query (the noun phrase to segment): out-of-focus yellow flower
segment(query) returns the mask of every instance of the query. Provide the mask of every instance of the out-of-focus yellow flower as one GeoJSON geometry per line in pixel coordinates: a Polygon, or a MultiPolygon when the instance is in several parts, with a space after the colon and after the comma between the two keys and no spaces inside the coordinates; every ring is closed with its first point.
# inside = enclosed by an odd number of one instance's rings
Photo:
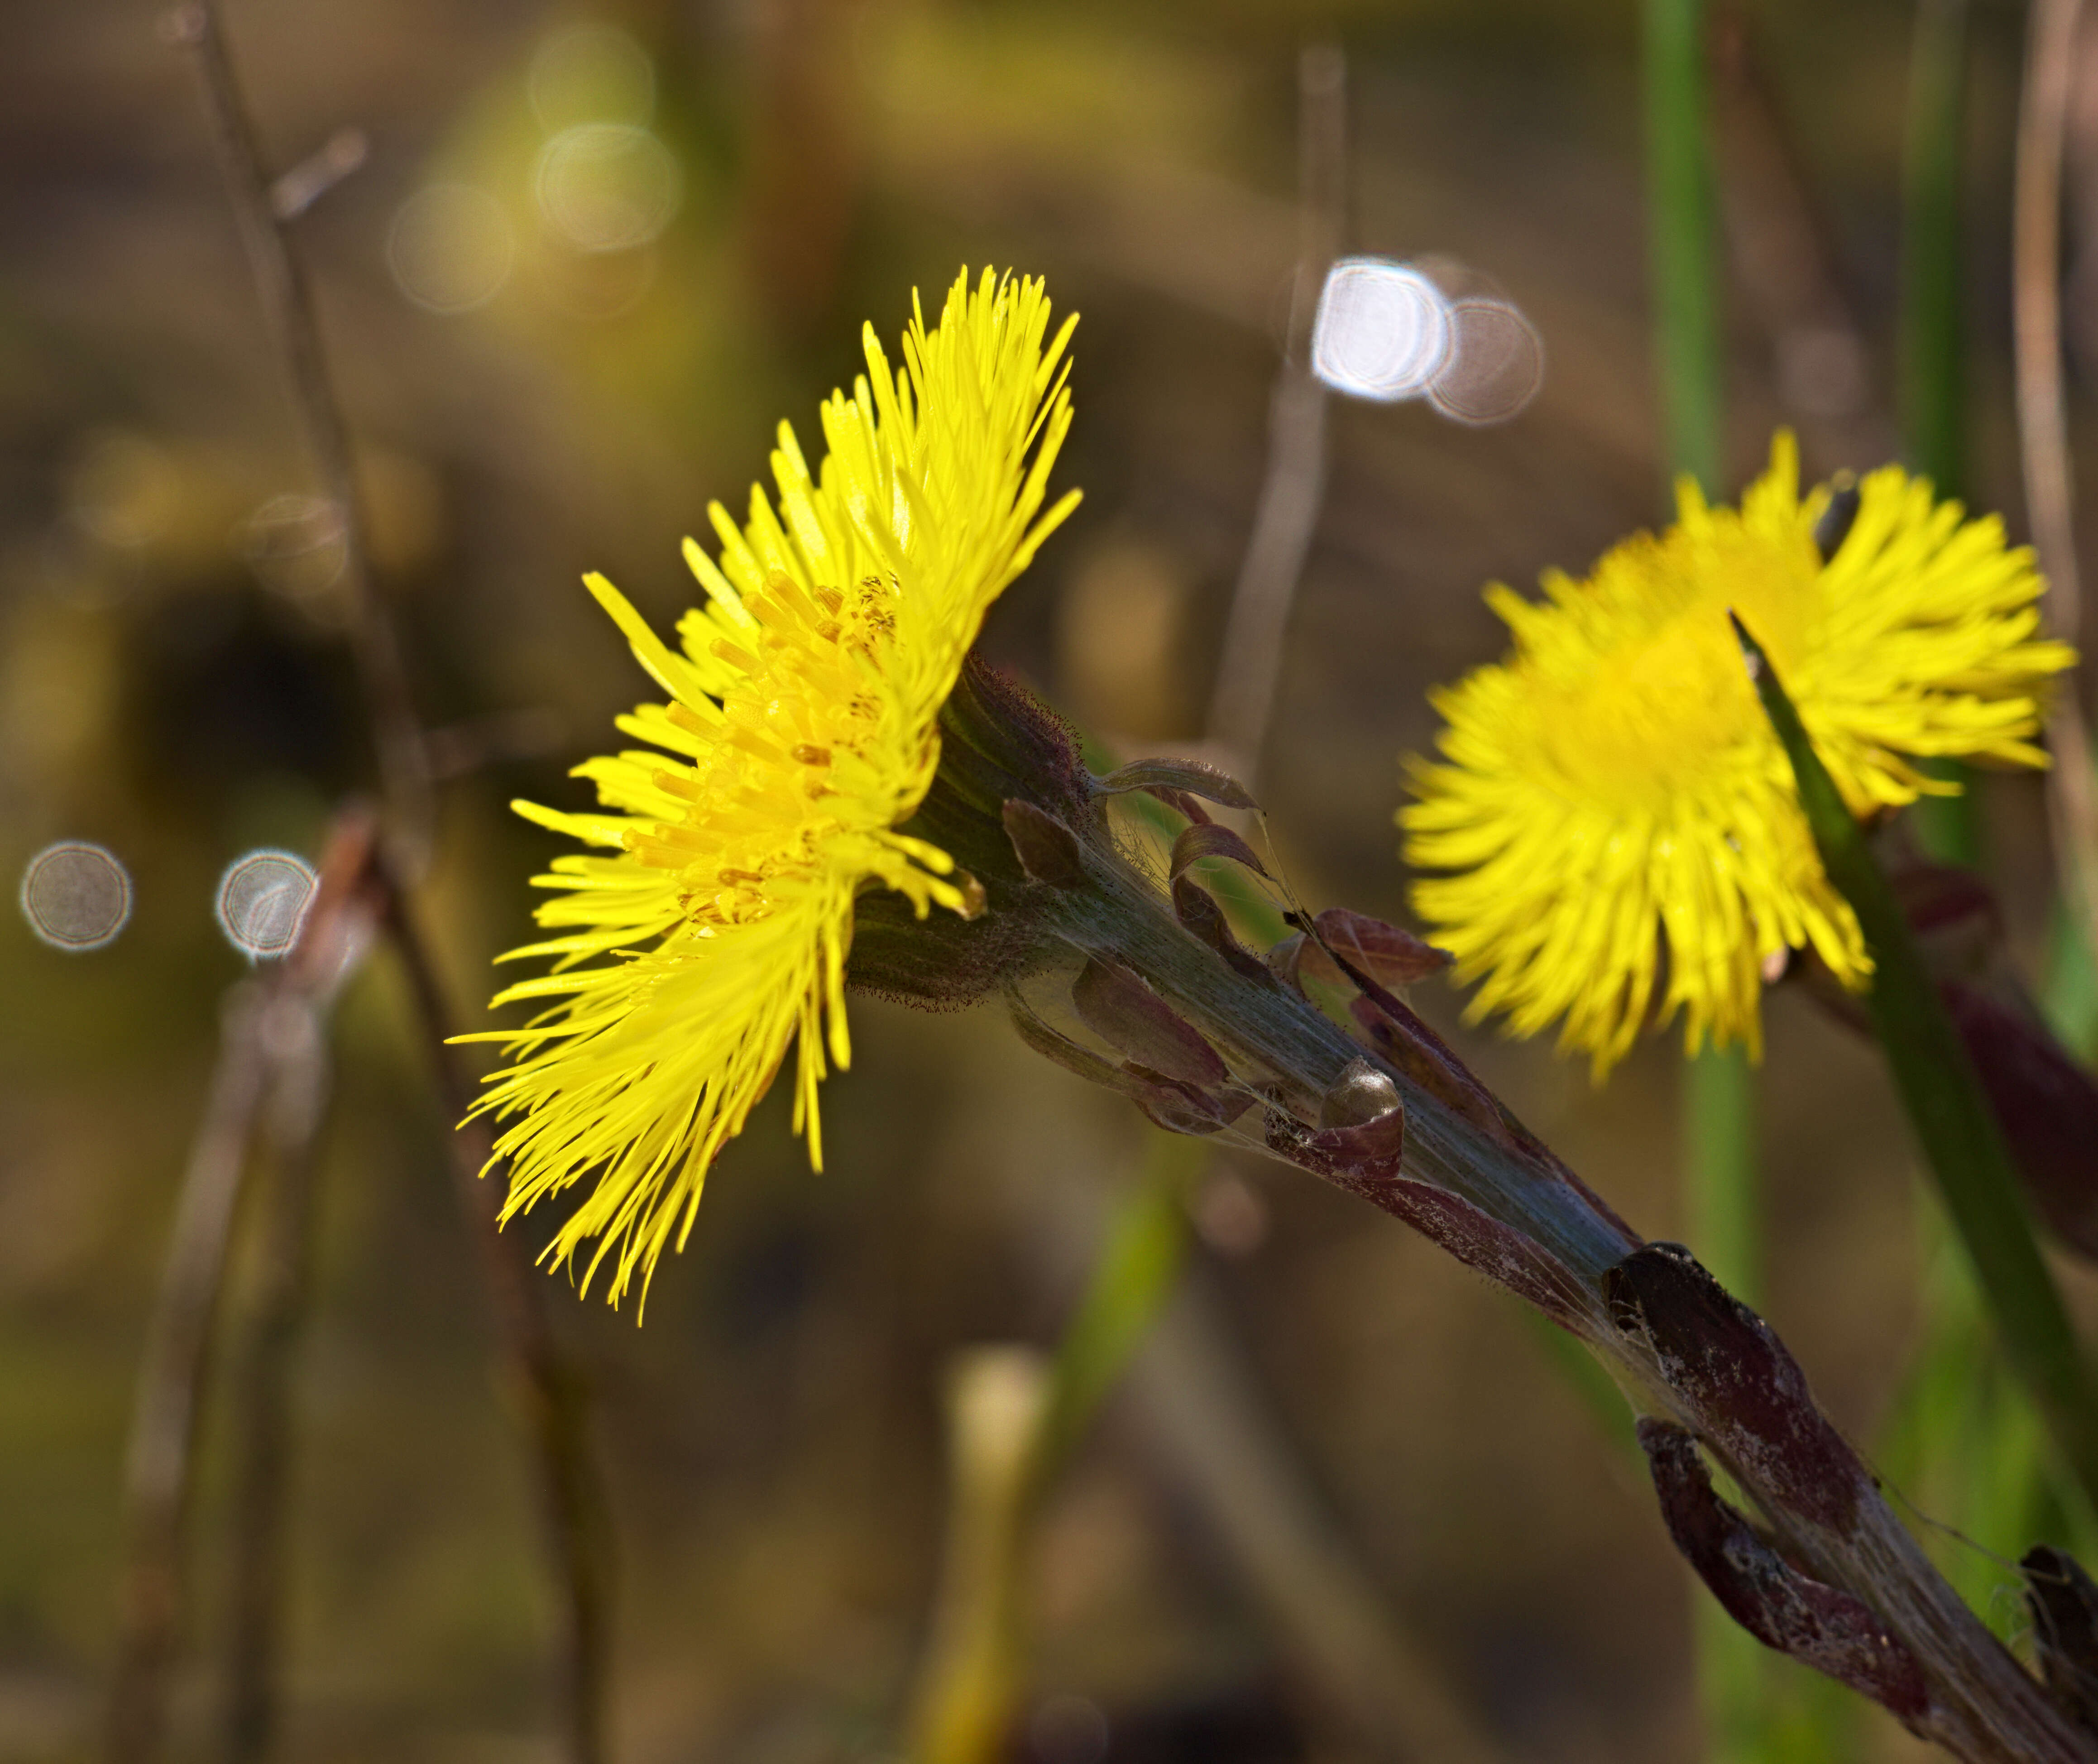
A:
{"type": "Polygon", "coordinates": [[[982,891],[941,849],[899,832],[930,788],[941,755],[937,721],[989,605],[1078,499],[1072,491],[1043,513],[1047,478],[1070,423],[1064,353],[1073,319],[1051,336],[1042,283],[985,274],[972,290],[965,271],[930,331],[916,305],[895,370],[867,327],[867,375],[821,409],[827,455],[813,476],[788,424],[772,457],[778,508],[759,487],[740,529],[718,503],[709,511],[722,548],[719,565],[689,538],[684,555],[709,600],[683,617],[674,649],[600,577],[586,581],[670,703],[643,704],[617,726],[652,749],[590,760],[574,770],[594,783],[606,814],[569,814],[518,801],[519,814],[612,854],[559,856],[534,884],[556,891],[536,916],[558,935],[503,958],[556,957],[551,973],[507,988],[493,1002],[557,1001],[528,1027],[476,1037],[508,1043],[515,1059],[476,1106],[514,1120],[496,1142],[511,1172],[505,1219],[599,1169],[596,1187],[560,1229],[549,1253],[560,1263],[596,1238],[584,1284],[610,1256],[613,1302],[691,1225],[709,1162],[743,1125],[798,1037],[795,1121],[820,1169],[818,1082],[850,1056],[843,994],[856,894],[876,884],[902,892],[922,918],[933,906],[972,915],[982,891]]]}
{"type": "Polygon", "coordinates": [[[2028,549],[2008,547],[1998,519],[1974,519],[1895,467],[1875,471],[1856,486],[1855,516],[1824,560],[1815,531],[1837,493],[1826,485],[1801,497],[1793,438],[1779,435],[1768,469],[1733,509],[1709,507],[1689,480],[1679,485],[1678,524],[1620,543],[1581,581],[1549,572],[1541,605],[1494,584],[1486,599],[1512,630],[1511,654],[1436,696],[1443,762],[1407,761],[1414,801],[1399,813],[1409,864],[1440,875],[1417,881],[1413,898],[1435,941],[1455,954],[1459,978],[1481,980],[1471,1013],[1504,1012],[1512,1033],[1529,1036],[1564,1015],[1560,1047],[1587,1051],[1599,1078],[1630,1049],[1659,991],[1660,1020],[1683,1011],[1688,1048],[1742,1040],[1758,1053],[1760,971],[1767,958],[1810,946],[1850,985],[1870,968],[1854,917],[1822,873],[1787,761],[1758,705],[1726,615],[1733,609],[1767,650],[1846,801],[1862,817],[1951,788],[1919,771],[1913,758],[1953,756],[2036,766],[2044,682],[2074,659],[2068,647],[2039,636],[2039,578],[2028,549]]]}

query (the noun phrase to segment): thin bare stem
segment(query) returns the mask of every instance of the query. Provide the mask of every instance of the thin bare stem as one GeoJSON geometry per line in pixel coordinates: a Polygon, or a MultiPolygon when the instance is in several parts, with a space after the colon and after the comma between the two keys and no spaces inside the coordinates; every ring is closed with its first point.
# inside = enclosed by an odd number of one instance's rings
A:
{"type": "Polygon", "coordinates": [[[1272,397],[1269,454],[1252,530],[1234,592],[1206,727],[1230,755],[1235,772],[1250,784],[1257,773],[1273,709],[1289,614],[1323,501],[1325,471],[1326,389],[1310,371],[1308,343],[1320,291],[1343,231],[1346,183],[1345,62],[1337,46],[1307,46],[1300,58],[1301,243],[1293,287],[1288,334],[1272,397]]]}
{"type": "Polygon", "coordinates": [[[283,1623],[285,1541],[292,1444],[292,1394],[297,1345],[306,1310],[313,1248],[312,1212],[330,1077],[326,1023],[312,1000],[296,996],[283,999],[274,1025],[277,1076],[264,1117],[257,1197],[264,1213],[257,1231],[257,1269],[246,1349],[235,1367],[229,1397],[239,1444],[229,1554],[232,1587],[224,1756],[233,1764],[257,1764],[269,1755],[277,1728],[283,1623]]]}
{"type": "MultiPolygon", "coordinates": [[[[446,1012],[402,890],[421,874],[429,849],[432,802],[430,758],[413,704],[397,635],[371,577],[366,526],[346,423],[327,370],[309,283],[286,232],[284,209],[299,207],[267,173],[213,0],[187,0],[167,17],[165,37],[194,52],[213,119],[220,158],[295,407],[322,485],[341,511],[346,551],[342,583],[352,609],[352,644],[384,791],[384,857],[390,931],[410,973],[441,1091],[454,1117],[463,1114],[472,1089],[444,1041],[446,1012]]],[[[593,1468],[583,1445],[580,1393],[553,1335],[530,1270],[495,1231],[495,1187],[476,1179],[487,1156],[485,1134],[470,1131],[449,1136],[461,1199],[481,1241],[504,1374],[525,1408],[562,1606],[565,1754],[573,1764],[595,1764],[600,1755],[608,1630],[597,1557],[607,1545],[593,1468]]],[[[345,145],[336,160],[354,158],[345,145]]]]}
{"type": "Polygon", "coordinates": [[[309,283],[286,234],[287,221],[319,194],[316,188],[296,204],[283,201],[267,171],[213,0],[187,0],[164,21],[167,40],[192,51],[207,99],[221,164],[300,425],[321,486],[341,513],[345,552],[340,584],[351,612],[351,638],[389,818],[388,839],[399,848],[395,862],[410,875],[419,872],[428,847],[432,808],[428,769],[397,634],[378,596],[371,572],[368,535],[348,431],[322,347],[309,283]]]}
{"type": "Polygon", "coordinates": [[[266,983],[248,979],[229,990],[222,1003],[220,1049],[208,1097],[184,1171],[170,1246],[147,1333],[134,1407],[125,1470],[125,1558],[121,1582],[117,1654],[108,1713],[108,1751],[121,1764],[142,1764],[160,1753],[165,1721],[166,1681],[187,1601],[183,1541],[193,1486],[196,1435],[219,1293],[246,1167],[248,1142],[266,1086],[260,1024],[268,1000],[266,983]]]}
{"type": "MultiPolygon", "coordinates": [[[[2081,636],[2080,585],[2074,524],[2074,484],[2066,421],[2061,327],[2061,209],[2063,150],[2082,0],[2033,0],[2029,17],[2026,63],[2017,134],[2013,252],[2016,378],[2021,455],[2032,541],[2050,589],[2044,603],[2054,634],[2073,643],[2081,636]]],[[[2094,949],[2098,947],[2098,790],[2076,681],[2063,681],[2049,717],[2049,814],[2063,897],[2094,949]]]]}
{"type": "Polygon", "coordinates": [[[108,1751],[121,1764],[142,1764],[160,1754],[165,1737],[167,1681],[187,1601],[183,1544],[195,1480],[200,1416],[211,1365],[213,1329],[257,1123],[266,1108],[286,1118],[317,1019],[354,966],[366,916],[362,879],[371,847],[368,827],[349,816],[339,824],[323,857],[319,882],[296,950],[263,974],[230,988],[223,1007],[221,1048],[208,1099],[185,1170],[169,1249],[143,1354],[125,1466],[126,1557],[122,1578],[118,1652],[108,1711],[108,1751]]]}
{"type": "Polygon", "coordinates": [[[574,1764],[595,1764],[603,1756],[602,1735],[609,1674],[610,1551],[606,1509],[587,1439],[585,1392],[558,1344],[545,1303],[543,1281],[518,1240],[503,1232],[500,1223],[502,1183],[485,1175],[494,1157],[490,1133],[483,1118],[466,1119],[476,1089],[457,1050],[447,1042],[450,1017],[437,972],[402,893],[391,893],[386,928],[409,982],[442,1108],[462,1125],[446,1138],[459,1200],[474,1229],[504,1351],[507,1380],[536,1453],[541,1505],[560,1583],[565,1692],[565,1756],[574,1764]]]}

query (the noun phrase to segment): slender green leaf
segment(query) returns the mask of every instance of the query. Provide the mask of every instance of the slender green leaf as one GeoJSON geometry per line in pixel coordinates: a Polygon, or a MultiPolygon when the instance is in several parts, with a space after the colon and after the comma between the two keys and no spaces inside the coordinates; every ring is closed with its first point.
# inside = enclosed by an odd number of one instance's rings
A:
{"type": "Polygon", "coordinates": [[[1762,705],[1792,763],[1800,799],[1828,878],[1855,912],[1874,963],[1869,1001],[1873,1020],[1907,1112],[2017,1374],[2028,1384],[2069,1469],[2088,1496],[2098,1501],[2098,1415],[2089,1374],[2052,1276],[2042,1256],[2010,1157],[1989,1104],[1886,878],[1822,761],[1766,654],[1736,617],[1735,622],[1762,705]]]}

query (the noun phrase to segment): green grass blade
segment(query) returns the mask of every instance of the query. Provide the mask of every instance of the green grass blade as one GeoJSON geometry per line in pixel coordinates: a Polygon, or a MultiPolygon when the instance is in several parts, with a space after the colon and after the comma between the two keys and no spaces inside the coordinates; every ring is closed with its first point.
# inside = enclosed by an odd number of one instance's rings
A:
{"type": "Polygon", "coordinates": [[[2068,1467],[2088,1497],[2098,1501],[2098,1413],[2087,1370],[2052,1276],[2043,1258],[2009,1155],[1989,1104],[1890,888],[1763,651],[1736,617],[1735,622],[1761,702],[1793,766],[1801,801],[1828,875],[1855,913],[1875,964],[1869,999],[1872,1018],[1902,1099],[2015,1370],[2032,1393],[2068,1467]]]}

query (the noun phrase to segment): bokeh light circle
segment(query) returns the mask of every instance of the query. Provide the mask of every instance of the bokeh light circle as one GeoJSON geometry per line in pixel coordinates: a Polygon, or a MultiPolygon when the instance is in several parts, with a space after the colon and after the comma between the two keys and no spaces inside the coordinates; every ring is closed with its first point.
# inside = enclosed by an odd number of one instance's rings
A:
{"type": "Polygon", "coordinates": [[[503,204],[486,191],[468,184],[446,182],[429,184],[404,201],[393,217],[386,242],[386,257],[395,284],[408,301],[433,313],[450,316],[470,311],[493,299],[510,278],[516,255],[515,230],[503,204]]]}
{"type": "Polygon", "coordinates": [[[551,134],[577,123],[603,122],[638,126],[650,121],[655,103],[655,72],[647,52],[629,33],[608,24],[585,23],[555,32],[542,42],[533,58],[527,83],[530,103],[542,128],[551,134]]]}
{"type": "Polygon", "coordinates": [[[1389,402],[1419,396],[1427,390],[1448,357],[1451,341],[1448,303],[1432,279],[1411,266],[1378,258],[1340,259],[1328,270],[1312,327],[1311,366],[1319,380],[1347,396],[1389,402]]]}
{"type": "Polygon", "coordinates": [[[301,493],[283,493],[269,498],[244,519],[235,533],[239,548],[263,582],[274,590],[300,600],[323,594],[338,581],[347,559],[347,531],[341,509],[332,499],[301,493]]]}
{"type": "Polygon", "coordinates": [[[230,865],[220,881],[217,911],[221,927],[233,946],[253,959],[281,956],[295,945],[317,881],[315,871],[299,857],[279,850],[265,849],[248,853],[230,865]]]}
{"type": "Polygon", "coordinates": [[[1500,299],[1473,298],[1452,301],[1448,309],[1451,342],[1448,355],[1428,388],[1430,401],[1443,415],[1469,425],[1482,426],[1505,421],[1521,412],[1536,395],[1543,380],[1543,346],[1537,330],[1514,304],[1500,299]]]}
{"type": "Polygon", "coordinates": [[[32,932],[43,942],[59,949],[81,952],[106,946],[119,934],[129,918],[132,903],[131,882],[123,865],[107,849],[90,844],[68,841],[50,845],[31,858],[24,872],[19,895],[22,913],[32,932]]]}
{"type": "Polygon", "coordinates": [[[629,250],[652,243],[667,227],[682,199],[682,173],[674,157],[661,141],[645,128],[598,121],[565,128],[546,143],[538,159],[535,187],[541,214],[555,235],[576,250],[593,254],[629,250]]]}

